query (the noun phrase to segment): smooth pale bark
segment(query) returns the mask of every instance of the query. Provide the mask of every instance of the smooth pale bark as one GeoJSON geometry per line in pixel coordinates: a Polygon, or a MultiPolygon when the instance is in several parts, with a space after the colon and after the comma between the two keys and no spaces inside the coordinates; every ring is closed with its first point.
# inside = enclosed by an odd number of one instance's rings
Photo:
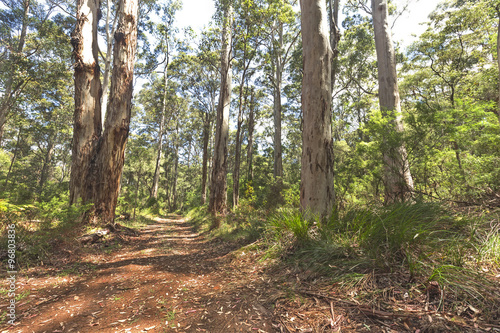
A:
{"type": "Polygon", "coordinates": [[[333,54],[332,65],[331,71],[332,71],[331,78],[331,82],[332,92],[335,85],[336,76],[338,64],[338,44],[340,40],[340,31],[338,27],[339,2],[339,0],[329,0],[329,4],[330,34],[330,43],[333,54]]]}
{"type": "Polygon", "coordinates": [[[169,63],[168,58],[168,50],[167,52],[167,61],[165,66],[163,75],[164,81],[164,86],[162,106],[161,114],[159,131],[158,132],[157,155],[154,175],[153,178],[153,183],[151,189],[150,198],[158,198],[158,191],[160,175],[161,160],[163,145],[163,139],[165,123],[166,119],[166,114],[168,89],[168,67],[169,63]]]}
{"type": "Polygon", "coordinates": [[[303,125],[303,143],[301,165],[301,182],[300,199],[302,212],[307,220],[317,216],[323,220],[329,217],[332,212],[335,199],[333,177],[333,147],[331,127],[331,75],[332,53],[329,41],[325,0],[300,0],[303,49],[303,76],[302,95],[303,125]]]}
{"type": "MultiPolygon", "coordinates": [[[[12,65],[8,74],[4,93],[0,100],[0,146],[1,146],[3,137],[4,127],[11,107],[16,100],[25,84],[24,79],[14,85],[14,76],[16,73],[16,66],[12,65]]],[[[16,48],[9,53],[9,60],[14,63],[22,58],[22,54],[25,44],[28,24],[29,22],[30,0],[25,0],[23,3],[23,20],[18,44],[16,48]]]]}
{"type": "MultiPolygon", "coordinates": [[[[239,174],[240,170],[241,150],[241,131],[243,120],[243,82],[240,86],[239,99],[239,108],[237,122],[237,128],[235,142],[235,157],[233,175],[233,208],[238,207],[239,197],[239,174]]],[[[246,67],[242,76],[242,83],[245,76],[246,67]]]]}
{"type": "MultiPolygon", "coordinates": [[[[221,73],[221,87],[217,109],[216,126],[213,161],[212,178],[210,193],[209,205],[208,209],[211,214],[215,216],[219,214],[225,215],[227,207],[227,167],[228,145],[229,115],[231,96],[232,71],[230,61],[231,55],[233,10],[229,4],[225,11],[225,15],[222,36],[221,73]]],[[[219,227],[217,221],[213,227],[219,227]]]]}
{"type": "Polygon", "coordinates": [[[201,194],[201,204],[204,205],[206,201],[207,173],[208,175],[208,149],[210,134],[211,126],[210,115],[207,111],[205,114],[203,125],[203,141],[202,164],[202,171],[201,194]]]}
{"type": "MultiPolygon", "coordinates": [[[[243,120],[243,106],[247,102],[243,103],[244,87],[244,83],[246,80],[247,71],[251,63],[253,56],[247,59],[247,39],[245,39],[244,46],[243,59],[242,59],[244,66],[240,81],[239,94],[239,105],[237,123],[237,129],[235,141],[235,160],[233,174],[233,208],[238,207],[239,197],[239,187],[241,152],[241,131],[243,120]]],[[[248,24],[247,26],[247,37],[248,35],[248,24]]]]}
{"type": "Polygon", "coordinates": [[[281,89],[282,91],[282,74],[283,60],[281,54],[283,46],[283,23],[279,22],[277,23],[278,29],[278,49],[274,50],[275,56],[273,69],[274,73],[273,114],[274,124],[274,158],[273,175],[275,179],[282,179],[283,175],[282,154],[281,122],[282,118],[281,89]]]}
{"type": "Polygon", "coordinates": [[[167,205],[170,210],[171,204],[171,199],[170,182],[171,184],[170,177],[171,173],[171,168],[168,156],[169,147],[169,143],[167,141],[166,146],[167,144],[166,151],[167,151],[165,165],[164,163],[165,174],[164,178],[166,183],[165,189],[166,191],[166,195],[167,205]]]}
{"type": "MultiPolygon", "coordinates": [[[[372,0],[372,11],[378,67],[379,99],[380,108],[384,117],[389,117],[391,129],[401,134],[404,130],[401,115],[400,98],[398,88],[395,55],[394,48],[392,43],[391,32],[388,22],[388,9],[386,0],[372,0]]],[[[385,202],[390,203],[410,198],[413,190],[413,182],[409,167],[406,150],[403,145],[398,145],[393,148],[389,142],[388,147],[383,151],[384,173],[385,202]]]]}
{"type": "MultiPolygon", "coordinates": [[[[109,88],[109,81],[110,73],[112,58],[113,36],[115,31],[117,16],[116,14],[112,24],[110,26],[111,14],[113,0],[107,0],[107,7],[106,22],[105,27],[107,44],[103,77],[103,82],[102,87],[103,91],[102,96],[102,102],[101,106],[102,110],[106,111],[108,102],[109,88]]],[[[104,123],[105,118],[106,117],[102,117],[104,123]]]]}
{"type": "Polygon", "coordinates": [[[138,196],[140,181],[142,174],[142,162],[139,167],[139,169],[136,176],[136,183],[135,196],[134,203],[133,218],[131,219],[135,220],[136,216],[136,210],[138,206],[138,196]]]}
{"type": "Polygon", "coordinates": [[[250,182],[253,180],[253,136],[255,124],[254,116],[255,98],[254,91],[254,87],[251,87],[251,97],[249,110],[248,129],[248,144],[247,149],[248,169],[248,173],[247,177],[250,182]]]}
{"type": "Polygon", "coordinates": [[[175,160],[174,163],[173,179],[172,184],[172,205],[171,210],[174,211],[177,209],[178,197],[177,187],[178,177],[179,154],[179,125],[177,122],[176,133],[175,151],[174,158],[175,160]]]}
{"type": "MultiPolygon", "coordinates": [[[[158,132],[157,154],[152,186],[151,185],[150,198],[158,199],[158,193],[160,174],[161,162],[163,146],[163,138],[165,123],[165,110],[161,110],[163,111],[161,115],[160,124],[158,132]]],[[[165,104],[165,102],[162,103],[165,104]]]]}
{"type": "Polygon", "coordinates": [[[124,154],[126,142],[128,137],[131,112],[131,104],[133,88],[133,73],[137,40],[137,24],[138,0],[121,0],[118,5],[118,25],[114,36],[113,69],[111,81],[110,98],[105,123],[105,130],[99,143],[97,161],[98,184],[94,200],[95,213],[103,223],[113,223],[120,186],[120,182],[124,161],[124,154]]]}
{"type": "Polygon", "coordinates": [[[48,144],[46,150],[44,159],[41,173],[38,186],[38,194],[42,194],[43,188],[46,182],[50,175],[51,166],[52,158],[54,152],[55,146],[55,134],[54,137],[49,138],[48,144]]]}
{"type": "Polygon", "coordinates": [[[75,94],[74,128],[73,132],[72,159],[70,182],[70,204],[76,203],[80,200],[84,203],[92,202],[93,197],[93,187],[95,183],[95,174],[91,174],[90,167],[95,147],[100,136],[102,128],[100,99],[102,93],[98,60],[98,44],[97,44],[99,0],[77,0],[77,20],[75,29],[72,34],[71,41],[73,46],[75,94]]]}

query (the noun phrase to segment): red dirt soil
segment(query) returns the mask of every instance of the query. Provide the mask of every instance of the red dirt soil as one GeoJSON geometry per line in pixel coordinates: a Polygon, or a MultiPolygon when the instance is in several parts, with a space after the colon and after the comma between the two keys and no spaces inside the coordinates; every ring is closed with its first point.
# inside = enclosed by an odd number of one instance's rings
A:
{"type": "MultiPolygon", "coordinates": [[[[474,320],[464,321],[456,316],[438,313],[396,300],[387,310],[360,303],[326,278],[317,278],[313,272],[305,271],[281,264],[276,260],[261,260],[263,251],[219,240],[208,241],[203,234],[196,233],[190,223],[177,215],[166,219],[157,219],[139,231],[136,236],[114,234],[103,242],[83,247],[69,241],[58,246],[59,250],[49,265],[43,264],[20,272],[17,277],[17,294],[24,296],[16,304],[16,324],[9,327],[5,318],[0,327],[0,332],[82,332],[211,332],[215,333],[244,332],[470,332],[500,331],[500,326],[493,325],[478,327],[474,320]],[[407,309],[401,312],[390,310],[399,307],[407,309]]],[[[9,301],[3,294],[0,303],[0,313],[4,313],[9,301]]],[[[5,273],[1,277],[5,282],[5,273]]]]}
{"type": "MultiPolygon", "coordinates": [[[[259,272],[253,269],[242,271],[230,266],[232,256],[228,255],[234,246],[220,242],[207,242],[204,237],[194,232],[189,223],[179,217],[168,219],[156,219],[157,223],[143,228],[138,237],[128,237],[121,248],[97,255],[93,254],[80,258],[78,268],[70,271],[38,268],[18,276],[16,293],[29,295],[17,304],[18,321],[15,326],[2,326],[10,332],[217,332],[274,332],[270,318],[271,312],[261,305],[263,294],[258,288],[259,272]]],[[[7,304],[2,304],[3,311],[7,304]]]]}

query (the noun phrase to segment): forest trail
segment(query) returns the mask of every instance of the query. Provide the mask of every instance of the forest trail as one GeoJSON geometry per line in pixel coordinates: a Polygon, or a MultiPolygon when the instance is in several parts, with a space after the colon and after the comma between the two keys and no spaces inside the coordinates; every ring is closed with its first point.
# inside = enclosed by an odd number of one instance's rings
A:
{"type": "MultiPolygon", "coordinates": [[[[240,252],[238,260],[234,261],[234,245],[215,241],[208,242],[203,236],[195,232],[189,222],[178,216],[172,216],[167,219],[158,219],[141,230],[138,236],[125,238],[116,246],[103,247],[103,251],[97,251],[82,257],[75,263],[55,269],[38,268],[19,275],[17,293],[27,295],[17,304],[18,325],[10,328],[9,332],[225,332],[272,332],[279,331],[271,322],[272,310],[265,307],[267,295],[264,289],[266,284],[260,265],[246,264],[245,252],[240,252]]],[[[248,258],[248,262],[255,262],[254,258],[248,258]]]]}

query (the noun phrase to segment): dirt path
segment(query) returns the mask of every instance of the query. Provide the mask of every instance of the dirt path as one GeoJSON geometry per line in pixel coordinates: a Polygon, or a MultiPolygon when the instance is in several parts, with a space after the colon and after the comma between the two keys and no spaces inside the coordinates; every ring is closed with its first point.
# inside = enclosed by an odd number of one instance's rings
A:
{"type": "MultiPolygon", "coordinates": [[[[114,246],[95,251],[90,251],[76,262],[56,269],[37,268],[18,276],[18,293],[26,296],[17,304],[18,326],[10,327],[9,332],[225,332],[270,332],[281,331],[271,321],[272,311],[269,307],[269,295],[265,290],[267,283],[259,266],[253,266],[251,258],[246,261],[244,252],[239,252],[237,264],[233,263],[230,244],[219,242],[208,242],[200,235],[194,232],[189,223],[178,216],[170,219],[159,219],[154,223],[142,229],[138,237],[130,237],[114,246]]],[[[7,326],[3,325],[1,329],[6,330],[7,326]]]]}

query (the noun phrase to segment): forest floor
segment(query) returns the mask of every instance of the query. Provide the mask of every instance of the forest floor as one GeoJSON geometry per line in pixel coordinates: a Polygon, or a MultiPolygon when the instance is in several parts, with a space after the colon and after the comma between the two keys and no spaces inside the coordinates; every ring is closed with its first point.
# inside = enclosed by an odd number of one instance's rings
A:
{"type": "MultiPolygon", "coordinates": [[[[0,327],[0,331],[19,332],[219,332],[432,332],[498,331],[494,325],[480,327],[471,320],[467,322],[420,308],[405,307],[403,312],[372,310],[350,299],[351,294],[335,294],[340,291],[313,278],[312,272],[297,272],[276,260],[264,259],[257,243],[245,246],[216,239],[209,240],[206,234],[197,233],[190,222],[179,216],[153,219],[135,235],[115,235],[103,242],[83,247],[79,245],[69,249],[65,244],[51,262],[24,270],[17,277],[17,294],[21,295],[16,308],[16,325],[8,326],[5,318],[0,327]]],[[[7,298],[3,294],[0,306],[2,311],[7,307],[7,298]]]]}

